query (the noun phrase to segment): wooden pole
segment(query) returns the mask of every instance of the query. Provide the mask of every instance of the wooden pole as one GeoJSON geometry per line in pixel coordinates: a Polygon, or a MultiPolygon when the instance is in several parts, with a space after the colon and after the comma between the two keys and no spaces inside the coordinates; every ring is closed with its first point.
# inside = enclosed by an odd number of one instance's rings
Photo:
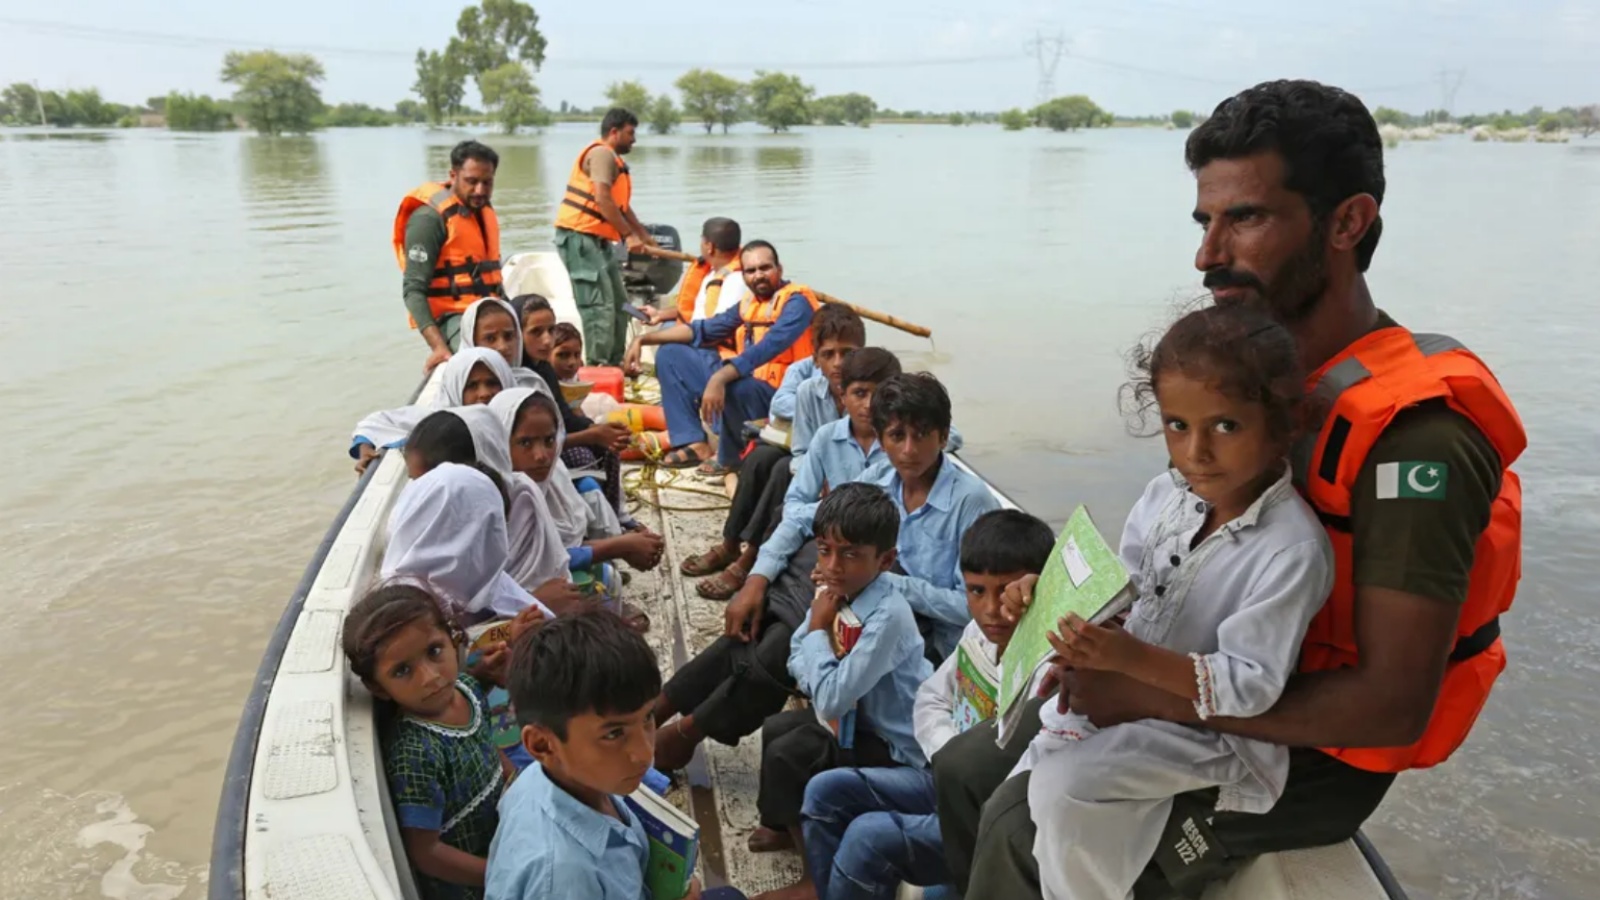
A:
{"type": "MultiPolygon", "coordinates": [[[[843,306],[850,309],[863,318],[898,329],[917,336],[926,338],[931,337],[931,330],[925,327],[882,312],[862,307],[842,300],[832,295],[819,291],[815,291],[818,299],[824,302],[843,306]]],[[[657,247],[647,247],[642,252],[659,258],[675,260],[693,264],[698,261],[698,256],[657,247]]]]}

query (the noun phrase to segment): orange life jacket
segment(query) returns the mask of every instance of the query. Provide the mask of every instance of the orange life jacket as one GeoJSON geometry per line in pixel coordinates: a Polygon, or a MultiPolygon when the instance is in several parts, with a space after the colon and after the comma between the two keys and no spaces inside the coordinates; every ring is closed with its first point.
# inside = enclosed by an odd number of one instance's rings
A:
{"type": "MultiPolygon", "coordinates": [[[[719,346],[718,350],[723,359],[730,359],[744,352],[747,347],[759,343],[778,320],[788,302],[797,295],[810,305],[814,312],[821,302],[809,287],[789,283],[780,288],[769,301],[762,301],[751,291],[740,303],[740,317],[743,323],[735,334],[733,347],[719,346]]],[[[756,368],[751,376],[776,388],[780,386],[789,365],[813,354],[812,338],[808,327],[794,343],[768,362],[756,368]]]]}
{"type": "MultiPolygon", "coordinates": [[[[1465,603],[1459,613],[1456,642],[1424,736],[1410,746],[1379,748],[1321,748],[1346,763],[1368,771],[1393,772],[1432,766],[1444,761],[1466,738],[1507,660],[1497,618],[1511,606],[1521,571],[1521,482],[1510,467],[1526,447],[1526,434],[1515,410],[1490,370],[1473,354],[1452,338],[1389,326],[1362,337],[1312,375],[1307,386],[1333,405],[1300,475],[1304,495],[1322,519],[1334,549],[1336,570],[1333,592],[1310,626],[1302,648],[1300,670],[1321,671],[1357,665],[1352,536],[1350,526],[1351,497],[1358,475],[1379,436],[1399,412],[1425,401],[1441,400],[1471,421],[1496,449],[1502,469],[1501,487],[1492,505],[1489,524],[1477,542],[1465,603]]],[[[1409,497],[1439,483],[1419,468],[1402,472],[1404,462],[1378,479],[1394,496],[1403,484],[1409,497]]]]}
{"type": "Polygon", "coordinates": [[[402,199],[394,221],[393,244],[398,264],[403,271],[406,267],[408,250],[405,244],[405,232],[412,214],[421,206],[429,206],[439,213],[447,229],[446,239],[437,256],[427,294],[430,310],[435,318],[464,312],[471,304],[486,296],[503,296],[498,219],[492,207],[486,204],[481,210],[482,227],[474,210],[461,202],[447,183],[424,183],[402,199]]]}
{"type": "Polygon", "coordinates": [[[737,255],[725,268],[713,269],[707,260],[700,258],[686,271],[678,293],[678,320],[685,325],[692,320],[696,307],[699,292],[702,284],[706,284],[707,298],[707,317],[714,315],[717,308],[721,288],[726,278],[742,271],[741,260],[737,255]],[[708,275],[711,279],[707,285],[708,275]]]}
{"type": "Polygon", "coordinates": [[[602,141],[596,140],[587,146],[578,156],[573,165],[555,223],[555,227],[597,236],[605,240],[620,241],[623,236],[604,218],[596,199],[596,185],[585,171],[583,165],[589,153],[599,148],[615,156],[618,166],[617,176],[610,188],[610,194],[619,211],[629,211],[631,199],[631,177],[629,168],[623,158],[602,141]]]}

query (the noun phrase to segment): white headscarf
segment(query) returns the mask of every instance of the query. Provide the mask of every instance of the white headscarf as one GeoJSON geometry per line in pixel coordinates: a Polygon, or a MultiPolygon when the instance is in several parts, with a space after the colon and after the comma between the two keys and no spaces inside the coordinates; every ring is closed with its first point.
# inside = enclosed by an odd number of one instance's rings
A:
{"type": "Polygon", "coordinates": [[[360,419],[353,433],[352,446],[364,440],[380,450],[402,446],[416,425],[432,411],[462,406],[465,384],[474,365],[484,363],[500,382],[503,390],[514,387],[518,382],[501,354],[482,348],[464,348],[444,364],[440,377],[439,392],[433,407],[414,405],[376,412],[360,419]]]}
{"type": "MultiPolygon", "coordinates": [[[[538,487],[544,495],[552,518],[556,524],[563,546],[569,548],[579,546],[589,534],[590,508],[573,484],[570,472],[559,456],[564,446],[566,435],[557,406],[554,416],[556,421],[556,461],[549,476],[538,487]]],[[[537,393],[555,403],[548,386],[541,381],[537,386],[503,391],[490,402],[490,409],[496,413],[508,435],[514,431],[517,415],[526,400],[537,393]]]]}
{"type": "MultiPolygon", "coordinates": [[[[511,317],[515,336],[514,357],[508,361],[515,386],[531,387],[534,382],[543,380],[542,376],[522,364],[525,357],[522,333],[522,325],[514,307],[507,301],[497,297],[485,297],[469,306],[462,315],[460,335],[460,347],[465,348],[477,347],[475,340],[476,321],[485,303],[498,305],[511,317]]],[[[513,384],[506,384],[504,388],[509,389],[513,384]]]]}
{"type": "Polygon", "coordinates": [[[478,461],[498,473],[504,480],[510,508],[507,518],[508,552],[506,571],[525,589],[532,591],[551,580],[568,578],[569,558],[543,493],[530,477],[512,470],[509,433],[496,413],[489,406],[477,405],[450,410],[465,422],[472,434],[478,461]]]}
{"type": "Polygon", "coordinates": [[[410,484],[402,492],[388,521],[388,543],[380,570],[382,579],[405,575],[424,579],[459,604],[469,616],[489,613],[510,618],[530,606],[538,606],[548,615],[553,615],[506,573],[507,535],[502,497],[488,477],[470,466],[444,463],[410,484]]]}

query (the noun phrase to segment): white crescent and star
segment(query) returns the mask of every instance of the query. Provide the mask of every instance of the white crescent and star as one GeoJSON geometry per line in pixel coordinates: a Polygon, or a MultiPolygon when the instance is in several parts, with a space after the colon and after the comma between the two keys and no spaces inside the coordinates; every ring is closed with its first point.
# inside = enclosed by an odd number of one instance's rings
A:
{"type": "Polygon", "coordinates": [[[1439,472],[1436,466],[1426,466],[1426,472],[1432,480],[1432,484],[1424,486],[1417,477],[1424,471],[1424,467],[1418,466],[1412,468],[1407,477],[1408,486],[1413,490],[1420,493],[1430,493],[1440,488],[1439,472]]]}

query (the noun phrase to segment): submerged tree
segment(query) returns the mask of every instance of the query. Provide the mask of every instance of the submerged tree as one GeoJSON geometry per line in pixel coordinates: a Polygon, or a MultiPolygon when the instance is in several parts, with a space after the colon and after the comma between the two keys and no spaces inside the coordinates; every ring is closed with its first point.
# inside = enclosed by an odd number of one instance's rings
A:
{"type": "Polygon", "coordinates": [[[514,0],[483,0],[479,6],[469,6],[462,11],[457,22],[457,36],[450,40],[446,55],[458,60],[476,79],[481,93],[484,89],[484,78],[489,72],[504,71],[505,65],[513,61],[530,64],[536,72],[543,64],[547,41],[538,28],[539,17],[530,5],[514,0]]]}
{"type": "Polygon", "coordinates": [[[817,99],[810,104],[817,121],[827,125],[852,125],[868,127],[878,111],[876,102],[869,96],[855,92],[846,94],[825,96],[817,99]]]}
{"type": "Polygon", "coordinates": [[[539,106],[539,92],[526,68],[519,62],[508,62],[497,68],[479,76],[480,91],[486,108],[507,134],[514,133],[519,126],[544,125],[550,115],[539,106]]]}
{"type": "Polygon", "coordinates": [[[671,97],[664,93],[654,98],[650,105],[648,112],[648,120],[651,130],[657,134],[668,134],[679,125],[682,117],[677,107],[671,97]]]}
{"type": "Polygon", "coordinates": [[[682,95],[683,113],[702,124],[708,135],[716,125],[721,124],[724,133],[743,116],[745,87],[741,82],[717,72],[697,68],[685,73],[674,83],[682,95]]]}
{"type": "Polygon", "coordinates": [[[1006,131],[1019,131],[1031,126],[1032,121],[1026,112],[1018,108],[1012,108],[999,113],[998,120],[1006,131]]]}
{"type": "Polygon", "coordinates": [[[316,83],[324,79],[324,69],[315,58],[304,54],[288,55],[269,50],[254,51],[231,51],[225,56],[221,81],[237,86],[232,103],[249,124],[262,134],[305,133],[312,129],[323,105],[316,83]]]}
{"type": "Polygon", "coordinates": [[[1055,98],[1033,109],[1033,117],[1038,123],[1055,131],[1062,131],[1107,126],[1113,121],[1112,116],[1083,94],[1055,98]]]}
{"type": "Polygon", "coordinates": [[[752,118],[774,132],[785,131],[794,126],[809,123],[812,117],[809,105],[815,92],[814,88],[803,83],[798,76],[775,72],[758,71],[748,88],[752,118]]]}
{"type": "Polygon", "coordinates": [[[613,107],[619,107],[627,110],[641,118],[648,116],[651,105],[651,94],[641,82],[631,81],[612,82],[606,89],[604,94],[613,107]]]}
{"type": "Polygon", "coordinates": [[[427,51],[418,49],[415,62],[418,77],[411,90],[421,99],[428,123],[436,125],[460,109],[465,96],[466,65],[458,56],[449,52],[427,51]]]}

